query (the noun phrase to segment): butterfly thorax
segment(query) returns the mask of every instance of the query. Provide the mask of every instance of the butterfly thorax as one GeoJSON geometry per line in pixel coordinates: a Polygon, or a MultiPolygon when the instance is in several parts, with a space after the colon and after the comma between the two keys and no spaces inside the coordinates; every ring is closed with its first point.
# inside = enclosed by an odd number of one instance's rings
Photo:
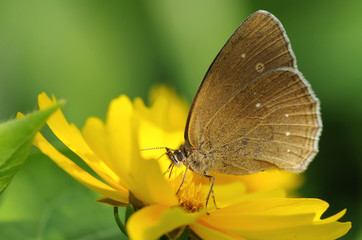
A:
{"type": "Polygon", "coordinates": [[[186,142],[186,143],[181,145],[177,150],[172,151],[171,149],[167,148],[166,147],[167,152],[166,153],[168,157],[173,164],[177,166],[179,166],[182,164],[189,168],[196,173],[203,175],[209,175],[210,170],[212,167],[211,165],[213,161],[211,160],[212,156],[209,154],[198,149],[193,149],[190,144],[186,142]]]}

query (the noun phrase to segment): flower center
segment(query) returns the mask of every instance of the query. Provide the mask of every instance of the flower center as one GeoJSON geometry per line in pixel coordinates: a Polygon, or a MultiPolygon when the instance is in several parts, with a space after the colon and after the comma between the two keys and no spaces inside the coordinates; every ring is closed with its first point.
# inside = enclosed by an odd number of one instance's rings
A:
{"type": "Polygon", "coordinates": [[[193,213],[199,211],[199,210],[204,208],[204,204],[200,202],[185,200],[187,201],[183,201],[182,199],[179,199],[180,202],[180,206],[184,208],[187,211],[193,213]]]}
{"type": "MultiPolygon", "coordinates": [[[[195,179],[194,174],[190,170],[186,176],[185,181],[182,185],[180,190],[177,195],[179,201],[179,205],[187,211],[193,213],[199,211],[205,207],[206,199],[205,188],[203,184],[199,182],[197,176],[195,179]]],[[[169,180],[173,188],[175,193],[176,193],[180,186],[182,182],[184,175],[184,171],[182,171],[169,180]]]]}

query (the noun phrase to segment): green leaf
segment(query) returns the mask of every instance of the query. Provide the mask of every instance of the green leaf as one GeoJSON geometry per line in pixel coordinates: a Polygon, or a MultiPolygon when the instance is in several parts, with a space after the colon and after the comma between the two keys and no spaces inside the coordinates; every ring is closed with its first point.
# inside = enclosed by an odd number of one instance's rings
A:
{"type": "Polygon", "coordinates": [[[39,111],[29,114],[22,118],[13,120],[0,124],[0,195],[5,190],[18,170],[23,164],[29,153],[35,134],[39,131],[46,121],[63,103],[57,103],[45,110],[39,111]]]}
{"type": "MultiPolygon", "coordinates": [[[[0,206],[0,239],[23,240],[63,240],[67,239],[100,240],[129,240],[119,229],[113,218],[113,207],[105,204],[101,204],[95,201],[100,195],[81,184],[71,177],[64,171],[60,170],[58,166],[39,150],[34,147],[31,150],[26,162],[6,190],[6,194],[1,195],[0,206]]],[[[82,161],[79,157],[68,149],[61,152],[74,160],[82,161]]],[[[122,219],[124,215],[124,208],[120,208],[120,213],[122,219]]]]}

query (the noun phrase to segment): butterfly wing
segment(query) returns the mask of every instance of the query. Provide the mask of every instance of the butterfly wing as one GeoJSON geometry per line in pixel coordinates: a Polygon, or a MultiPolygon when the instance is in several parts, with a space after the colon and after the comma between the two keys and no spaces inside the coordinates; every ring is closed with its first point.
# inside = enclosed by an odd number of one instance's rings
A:
{"type": "Polygon", "coordinates": [[[321,121],[319,115],[319,104],[308,84],[297,70],[290,68],[278,68],[278,69],[270,71],[251,82],[217,111],[207,123],[204,129],[204,137],[203,150],[217,159],[213,165],[214,171],[232,174],[245,174],[273,168],[285,169],[297,172],[303,171],[317,152],[317,144],[321,128],[321,121]]]}
{"type": "Polygon", "coordinates": [[[206,124],[213,115],[231,98],[250,82],[267,71],[280,67],[295,67],[295,59],[290,47],[289,41],[280,23],[274,16],[267,12],[263,11],[258,11],[246,19],[238,28],[221,50],[210,67],[205,76],[193,101],[189,114],[186,126],[185,134],[185,138],[193,147],[198,148],[203,140],[203,131],[206,124]],[[256,68],[260,62],[265,66],[260,70],[256,68]]]}
{"type": "MultiPolygon", "coordinates": [[[[289,72],[284,78],[290,77],[297,80],[293,80],[299,88],[304,89],[312,104],[313,126],[314,130],[307,136],[314,139],[318,137],[320,125],[318,101],[309,88],[307,83],[297,70],[295,58],[290,46],[289,41],[281,24],[272,14],[264,11],[258,11],[249,17],[241,24],[222,49],[210,67],[193,101],[186,125],[185,136],[186,141],[195,149],[202,149],[212,152],[221,158],[231,156],[230,148],[237,147],[239,143],[235,139],[240,140],[243,144],[243,139],[249,135],[263,130],[262,119],[274,114],[281,118],[283,112],[270,109],[266,110],[268,105],[264,105],[271,96],[263,96],[265,90],[269,87],[276,94],[290,82],[283,80],[279,90],[274,85],[283,71],[289,72]],[[261,112],[252,112],[251,103],[261,112]],[[255,83],[259,86],[254,89],[255,83]]],[[[274,166],[276,157],[275,153],[280,151],[274,147],[267,149],[267,145],[263,139],[270,139],[270,135],[274,135],[278,132],[276,128],[269,128],[269,135],[253,139],[249,136],[248,142],[249,150],[239,154],[234,154],[228,165],[237,160],[244,161],[249,155],[250,161],[258,160],[259,165],[263,160],[267,169],[274,166]],[[263,144],[265,151],[263,156],[259,144],[263,144]],[[259,151],[258,155],[250,156],[259,151]]],[[[308,160],[314,153],[305,153],[300,159],[308,160]]],[[[301,116],[303,122],[310,118],[309,112],[306,117],[301,116]]],[[[289,109],[286,114],[291,115],[295,109],[289,109]]],[[[312,152],[317,151],[312,142],[312,152]]],[[[281,168],[296,169],[289,166],[283,166],[281,168]]],[[[282,129],[283,134],[292,132],[282,129]]],[[[297,144],[289,138],[292,145],[297,144]]],[[[303,110],[299,110],[298,114],[303,114],[303,110]]],[[[318,141],[307,139],[303,141],[318,141]]],[[[274,96],[276,101],[280,97],[274,96]]],[[[243,168],[239,163],[235,164],[243,168]]]]}

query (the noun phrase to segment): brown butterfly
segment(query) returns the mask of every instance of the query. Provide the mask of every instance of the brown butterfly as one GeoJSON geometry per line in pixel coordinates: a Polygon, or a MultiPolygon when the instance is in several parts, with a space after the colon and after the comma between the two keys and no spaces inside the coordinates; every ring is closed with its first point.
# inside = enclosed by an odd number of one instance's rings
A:
{"type": "Polygon", "coordinates": [[[195,96],[188,116],[184,135],[185,141],[177,150],[166,148],[172,166],[183,164],[194,172],[213,179],[206,203],[207,204],[215,179],[210,173],[211,171],[221,173],[237,175],[249,174],[270,169],[281,169],[296,172],[300,172],[306,169],[318,150],[318,140],[322,126],[319,108],[319,102],[311,89],[310,85],[298,70],[295,57],[284,29],[278,19],[268,12],[260,10],[251,15],[240,25],[221,50],[209,68],[195,96]]]}

